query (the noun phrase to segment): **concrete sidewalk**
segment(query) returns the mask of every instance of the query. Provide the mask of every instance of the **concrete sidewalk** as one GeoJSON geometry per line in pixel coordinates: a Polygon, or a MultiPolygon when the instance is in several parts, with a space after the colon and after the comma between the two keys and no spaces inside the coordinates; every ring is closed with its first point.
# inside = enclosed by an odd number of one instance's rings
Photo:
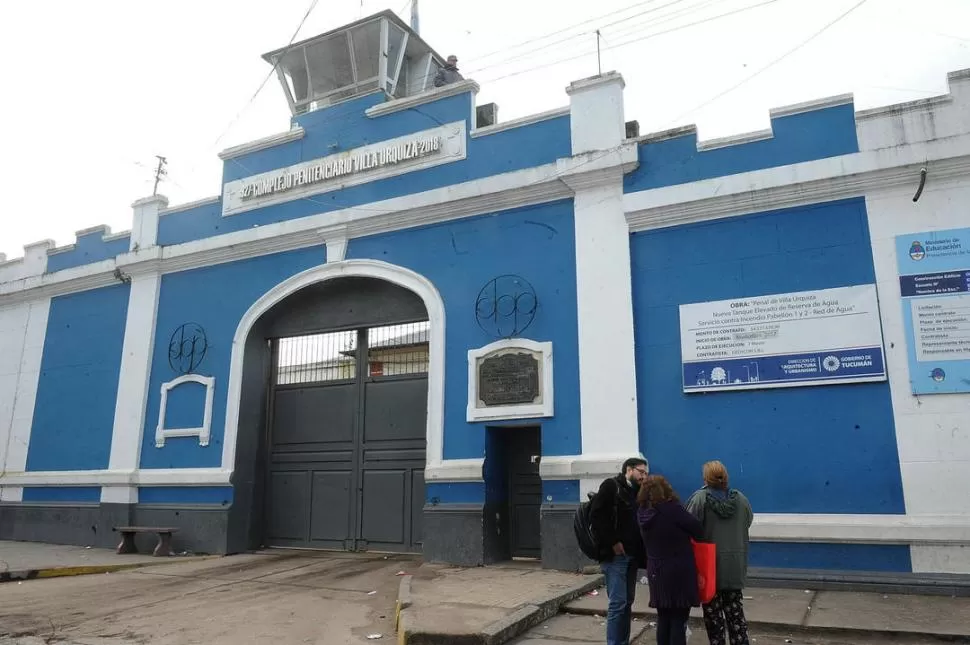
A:
{"type": "MultiPolygon", "coordinates": [[[[970,641],[970,599],[934,596],[898,595],[853,592],[750,588],[744,591],[745,612],[751,626],[782,628],[801,633],[821,632],[864,633],[880,633],[888,635],[917,634],[944,638],[965,637],[970,641]]],[[[565,606],[565,611],[573,614],[605,615],[607,604],[606,592],[600,588],[594,595],[587,594],[565,606]]],[[[651,621],[656,614],[655,610],[648,607],[649,595],[646,586],[638,585],[638,595],[634,607],[634,616],[651,621]]],[[[692,611],[693,625],[702,626],[700,608],[692,611]]]]}
{"type": "MultiPolygon", "coordinates": [[[[560,612],[604,617],[608,603],[601,576],[563,573],[543,570],[535,567],[513,565],[468,569],[424,565],[402,579],[399,601],[398,644],[429,645],[440,643],[468,643],[494,645],[511,640],[560,612]]],[[[745,610],[752,628],[782,629],[793,634],[840,635],[850,642],[871,634],[890,636],[919,635],[948,641],[970,643],[970,598],[783,589],[753,588],[745,591],[745,610]]],[[[648,608],[648,587],[638,584],[634,615],[646,622],[654,620],[655,611],[648,608]]],[[[703,629],[700,609],[692,612],[694,629],[703,629]]]]}
{"type": "Polygon", "coordinates": [[[186,557],[159,558],[143,554],[118,555],[113,550],[64,545],[57,545],[29,542],[0,541],[0,582],[5,582],[110,572],[146,566],[158,565],[178,561],[184,561],[186,557]]]}
{"type": "Polygon", "coordinates": [[[399,590],[397,628],[399,644],[418,645],[480,643],[492,645],[508,641],[560,612],[564,604],[601,585],[603,576],[566,573],[544,570],[530,564],[511,564],[467,569],[425,563],[402,578],[399,590]]]}

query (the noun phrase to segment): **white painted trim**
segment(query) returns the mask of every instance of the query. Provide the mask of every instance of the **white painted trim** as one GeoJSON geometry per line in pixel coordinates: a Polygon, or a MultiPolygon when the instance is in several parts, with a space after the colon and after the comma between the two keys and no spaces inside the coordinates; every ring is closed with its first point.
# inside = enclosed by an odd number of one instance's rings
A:
{"type": "MultiPolygon", "coordinates": [[[[138,468],[144,435],[145,418],[150,383],[161,275],[157,274],[135,275],[131,281],[113,424],[109,463],[109,470],[129,470],[138,468]]],[[[102,493],[102,502],[131,503],[137,502],[137,489],[131,490],[123,498],[113,493],[107,498],[102,493]]]]}
{"type": "Polygon", "coordinates": [[[8,473],[0,477],[0,487],[44,486],[90,486],[113,487],[151,486],[227,486],[231,484],[231,471],[215,468],[188,468],[182,469],[101,470],[79,471],[47,471],[8,473]]]}
{"type": "Polygon", "coordinates": [[[970,68],[963,68],[965,69],[956,70],[952,71],[947,74],[947,80],[948,84],[961,81],[970,81],[970,68]]]}
{"type": "Polygon", "coordinates": [[[608,185],[577,190],[574,197],[574,206],[580,410],[582,453],[587,456],[602,451],[604,445],[617,452],[639,453],[637,380],[635,360],[629,229],[623,211],[623,177],[618,177],[608,185]]]}
{"type": "Polygon", "coordinates": [[[186,374],[161,385],[161,397],[155,437],[155,448],[163,448],[167,438],[186,437],[198,437],[200,446],[209,446],[215,381],[214,377],[195,374],[186,374]],[[168,392],[186,383],[195,383],[203,385],[206,389],[203,423],[200,427],[190,428],[165,428],[168,392]]]}
{"type": "Polygon", "coordinates": [[[128,237],[129,239],[132,234],[132,230],[124,230],[114,233],[108,234],[102,237],[102,241],[105,242],[116,241],[128,237]]]}
{"type": "Polygon", "coordinates": [[[483,482],[484,458],[476,458],[474,459],[454,459],[442,460],[433,464],[429,462],[425,469],[425,483],[483,482]]]}
{"type": "Polygon", "coordinates": [[[96,233],[100,233],[102,236],[111,235],[111,229],[109,225],[103,224],[89,227],[79,230],[75,232],[75,237],[80,237],[96,233]]]}
{"type": "Polygon", "coordinates": [[[872,108],[856,112],[855,117],[857,122],[866,120],[909,112],[920,111],[927,111],[934,108],[952,103],[954,100],[953,96],[949,94],[939,95],[897,104],[872,108]]]}
{"type": "Polygon", "coordinates": [[[560,456],[543,456],[540,462],[540,475],[542,479],[548,480],[596,479],[598,484],[604,479],[618,474],[624,461],[630,458],[637,457],[646,460],[642,454],[637,452],[630,454],[611,454],[607,453],[560,456]]]}
{"type": "Polygon", "coordinates": [[[76,242],[69,244],[48,249],[46,252],[48,257],[61,254],[67,253],[76,250],[77,245],[76,242]]]}
{"type": "Polygon", "coordinates": [[[621,74],[615,71],[610,71],[605,73],[574,81],[565,89],[566,93],[571,96],[578,93],[600,88],[602,86],[618,83],[621,89],[625,88],[625,82],[621,74]]]}
{"type": "Polygon", "coordinates": [[[697,125],[686,125],[652,133],[648,133],[632,139],[628,139],[629,142],[642,143],[655,143],[697,134],[697,125]]]}
{"type": "Polygon", "coordinates": [[[750,533],[752,541],[773,542],[791,542],[912,544],[955,545],[970,546],[970,517],[963,515],[915,515],[777,514],[756,513],[750,533]]]}
{"type": "Polygon", "coordinates": [[[697,142],[696,149],[700,152],[707,151],[766,140],[773,139],[773,130],[769,128],[764,130],[757,131],[717,138],[697,142]]]}
{"type": "Polygon", "coordinates": [[[348,244],[348,240],[346,236],[340,236],[326,240],[326,262],[328,263],[345,261],[346,253],[348,244]]]}
{"type": "Polygon", "coordinates": [[[569,115],[570,111],[569,107],[559,108],[504,122],[498,123],[480,128],[473,128],[470,133],[471,138],[483,137],[493,134],[518,128],[569,115]]]}
{"type": "Polygon", "coordinates": [[[427,310],[430,325],[427,423],[426,437],[427,464],[434,467],[443,461],[443,437],[445,362],[445,311],[442,298],[430,280],[408,269],[375,260],[346,260],[326,264],[306,270],[273,287],[251,306],[240,321],[233,338],[227,399],[226,422],[223,439],[222,467],[230,471],[234,468],[246,341],[252,327],[263,314],[285,298],[310,285],[341,277],[366,277],[380,279],[410,290],[421,298],[427,310]]]}
{"type": "Polygon", "coordinates": [[[898,147],[867,151],[829,158],[625,194],[624,208],[631,231],[639,231],[700,222],[764,211],[863,196],[870,191],[887,189],[899,184],[912,184],[927,161],[932,161],[934,181],[944,181],[952,177],[965,176],[970,170],[970,155],[965,153],[970,146],[970,134],[898,147]]]}
{"type": "Polygon", "coordinates": [[[850,104],[854,104],[854,95],[850,93],[820,98],[770,109],[769,114],[771,119],[780,118],[818,110],[850,104]]]}
{"type": "Polygon", "coordinates": [[[478,93],[480,86],[472,80],[465,80],[459,82],[428,90],[418,94],[382,103],[368,108],[364,113],[370,118],[375,118],[401,111],[411,109],[446,98],[470,92],[474,95],[478,93]]]}
{"type": "MultiPolygon", "coordinates": [[[[98,288],[118,283],[112,272],[118,268],[131,275],[143,272],[169,273],[319,245],[329,231],[338,231],[348,239],[448,221],[567,198],[573,193],[562,179],[574,181],[587,175],[594,176],[621,163],[624,170],[635,167],[637,156],[636,146],[630,143],[608,153],[582,154],[547,164],[381,201],[163,247],[144,247],[111,259],[45,274],[42,267],[24,269],[30,276],[18,275],[16,279],[0,283],[0,305],[98,288]]],[[[9,266],[24,264],[24,259],[8,261],[9,266]]]]}
{"type": "Polygon", "coordinates": [[[224,161],[271,148],[304,138],[305,132],[301,126],[296,125],[289,131],[268,136],[243,144],[228,148],[218,153],[218,157],[224,161]]]}
{"type": "Polygon", "coordinates": [[[221,195],[218,195],[210,197],[204,198],[164,208],[159,211],[159,216],[161,217],[171,214],[190,210],[199,207],[218,203],[221,199],[221,195]]]}
{"type": "Polygon", "coordinates": [[[168,199],[162,195],[155,195],[137,200],[132,204],[132,229],[129,246],[129,251],[135,251],[139,249],[146,249],[156,246],[157,242],[159,223],[159,212],[168,206],[168,199]]]}
{"type": "MultiPolygon", "coordinates": [[[[25,471],[31,437],[36,400],[50,310],[50,298],[27,304],[25,327],[18,362],[18,377],[7,439],[3,474],[21,472],[25,471]]],[[[19,501],[23,492],[18,488],[3,491],[2,501],[19,501]]]]}
{"type": "Polygon", "coordinates": [[[553,347],[551,342],[538,342],[522,338],[500,340],[467,352],[468,370],[468,396],[466,414],[466,420],[470,422],[489,421],[508,419],[523,419],[552,417],[554,413],[553,347]],[[489,407],[478,407],[478,389],[477,366],[478,360],[498,352],[506,353],[510,350],[521,350],[539,355],[541,398],[539,403],[489,407]]]}
{"type": "Polygon", "coordinates": [[[103,504],[137,504],[139,501],[138,490],[138,486],[102,486],[100,492],[100,502],[103,504]]]}

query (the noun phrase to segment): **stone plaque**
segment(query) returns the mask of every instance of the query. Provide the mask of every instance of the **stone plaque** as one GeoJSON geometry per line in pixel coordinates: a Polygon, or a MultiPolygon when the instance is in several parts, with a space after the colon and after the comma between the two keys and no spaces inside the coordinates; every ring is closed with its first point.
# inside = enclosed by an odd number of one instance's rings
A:
{"type": "Polygon", "coordinates": [[[497,356],[487,357],[481,360],[478,369],[478,397],[486,407],[534,403],[540,394],[539,373],[539,361],[534,355],[527,353],[509,353],[497,356]]]}

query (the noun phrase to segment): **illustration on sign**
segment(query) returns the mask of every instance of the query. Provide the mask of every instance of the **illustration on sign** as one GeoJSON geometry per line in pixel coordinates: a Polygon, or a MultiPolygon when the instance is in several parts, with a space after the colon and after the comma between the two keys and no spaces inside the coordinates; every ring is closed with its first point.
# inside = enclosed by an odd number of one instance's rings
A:
{"type": "Polygon", "coordinates": [[[687,392],[786,387],[886,380],[881,328],[875,284],[682,305],[680,305],[683,390],[687,392]]]}
{"type": "Polygon", "coordinates": [[[913,394],[928,394],[970,392],[970,228],[910,234],[896,237],[897,261],[901,296],[903,300],[903,320],[908,340],[907,350],[912,390],[913,394]]]}

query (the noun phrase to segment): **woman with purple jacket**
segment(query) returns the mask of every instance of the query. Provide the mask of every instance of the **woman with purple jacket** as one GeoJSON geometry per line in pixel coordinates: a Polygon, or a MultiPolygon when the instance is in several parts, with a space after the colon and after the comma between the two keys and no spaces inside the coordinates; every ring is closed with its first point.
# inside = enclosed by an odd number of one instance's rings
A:
{"type": "Polygon", "coordinates": [[[638,495],[638,520],[642,538],[647,554],[647,574],[650,596],[649,606],[658,610],[657,645],[685,645],[687,624],[690,609],[700,605],[696,568],[691,539],[700,540],[703,535],[703,525],[683,507],[668,481],[663,476],[650,475],[641,485],[638,495]]]}

